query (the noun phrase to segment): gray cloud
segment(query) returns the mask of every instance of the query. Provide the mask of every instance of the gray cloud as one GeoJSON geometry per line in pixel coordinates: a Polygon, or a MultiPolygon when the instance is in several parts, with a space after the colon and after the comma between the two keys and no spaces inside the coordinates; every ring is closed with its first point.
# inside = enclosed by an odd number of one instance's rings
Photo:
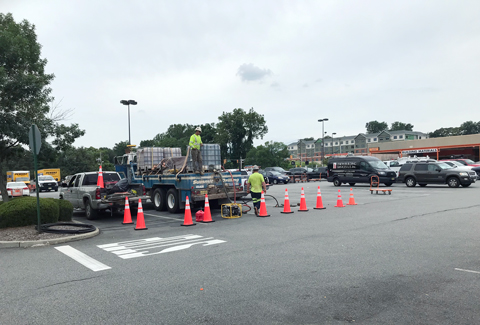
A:
{"type": "Polygon", "coordinates": [[[251,81],[260,80],[264,78],[264,77],[272,74],[271,70],[269,69],[262,69],[253,65],[254,64],[250,63],[248,64],[243,64],[239,67],[236,75],[240,76],[243,82],[244,81],[251,81]]]}

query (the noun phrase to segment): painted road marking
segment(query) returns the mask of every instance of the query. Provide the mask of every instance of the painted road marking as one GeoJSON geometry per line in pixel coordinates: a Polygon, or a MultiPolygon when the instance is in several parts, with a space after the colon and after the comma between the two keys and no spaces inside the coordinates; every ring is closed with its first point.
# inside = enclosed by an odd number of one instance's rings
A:
{"type": "Polygon", "coordinates": [[[469,270],[457,268],[455,268],[455,270],[460,271],[472,273],[480,274],[480,272],[478,271],[469,270]]]}
{"type": "Polygon", "coordinates": [[[56,247],[54,248],[70,257],[76,261],[90,269],[95,272],[110,269],[112,268],[94,259],[78,250],[75,249],[68,245],[64,246],[56,247]]]}
{"type": "MultiPolygon", "coordinates": [[[[144,213],[145,216],[150,216],[163,219],[167,219],[174,220],[178,222],[183,222],[183,220],[181,219],[169,217],[156,215],[144,213]]],[[[198,223],[201,225],[206,225],[208,224],[202,223],[198,223]]]]}
{"type": "Polygon", "coordinates": [[[115,243],[96,246],[106,251],[111,252],[123,259],[127,259],[173,252],[190,248],[194,245],[200,244],[206,246],[223,243],[227,241],[215,239],[212,237],[203,238],[202,236],[189,234],[187,235],[164,238],[158,237],[115,243]],[[162,249],[159,252],[158,249],[162,249]]]}

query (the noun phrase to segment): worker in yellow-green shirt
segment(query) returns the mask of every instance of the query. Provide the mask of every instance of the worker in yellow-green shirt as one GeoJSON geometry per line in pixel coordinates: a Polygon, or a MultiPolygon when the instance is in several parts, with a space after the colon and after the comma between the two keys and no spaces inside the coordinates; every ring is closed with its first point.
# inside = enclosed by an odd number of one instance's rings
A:
{"type": "Polygon", "coordinates": [[[247,182],[247,193],[250,192],[256,215],[258,216],[260,207],[261,200],[261,196],[262,188],[265,193],[266,191],[266,184],[263,175],[259,173],[259,167],[255,165],[253,168],[253,172],[250,176],[247,182]]]}
{"type": "Polygon", "coordinates": [[[200,127],[195,128],[195,134],[193,134],[190,138],[189,145],[191,149],[192,158],[192,162],[193,168],[195,173],[200,173],[200,175],[203,175],[203,163],[201,154],[200,149],[203,144],[200,135],[202,131],[200,127]],[[198,164],[198,170],[197,168],[196,164],[197,166],[198,164]]]}

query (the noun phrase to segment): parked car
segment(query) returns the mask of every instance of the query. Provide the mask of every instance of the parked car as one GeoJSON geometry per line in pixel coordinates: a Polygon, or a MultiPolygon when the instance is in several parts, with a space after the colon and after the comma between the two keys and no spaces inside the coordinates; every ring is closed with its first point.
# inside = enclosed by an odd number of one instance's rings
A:
{"type": "Polygon", "coordinates": [[[457,170],[461,171],[465,171],[469,173],[470,177],[474,178],[475,180],[480,179],[480,167],[468,166],[464,165],[461,163],[457,161],[448,161],[444,160],[446,161],[441,161],[443,162],[453,167],[453,168],[457,168],[457,170]]]}
{"type": "Polygon", "coordinates": [[[398,181],[404,183],[409,187],[414,187],[417,183],[423,187],[429,184],[448,184],[449,187],[458,187],[461,185],[466,188],[476,181],[476,174],[473,178],[471,174],[476,172],[470,171],[459,170],[443,162],[427,163],[420,162],[415,164],[410,163],[402,166],[399,172],[398,181]]]}
{"type": "Polygon", "coordinates": [[[308,172],[307,173],[307,180],[314,179],[327,179],[327,167],[316,167],[318,168],[314,168],[312,171],[308,172]]]}
{"type": "Polygon", "coordinates": [[[265,183],[268,184],[270,183],[270,180],[269,179],[266,171],[262,169],[258,169],[260,170],[258,172],[263,175],[265,183]]]}
{"type": "Polygon", "coordinates": [[[439,161],[457,161],[462,164],[466,166],[480,167],[480,164],[474,162],[473,160],[469,159],[451,158],[453,159],[444,159],[439,161]]]}
{"type": "Polygon", "coordinates": [[[11,197],[30,196],[30,191],[27,185],[23,182],[8,182],[6,188],[8,196],[11,197]]]}
{"type": "Polygon", "coordinates": [[[52,191],[50,190],[58,191],[58,184],[53,177],[54,176],[48,175],[44,175],[46,176],[38,176],[38,184],[35,184],[40,192],[45,191],[52,191]]]}
{"type": "Polygon", "coordinates": [[[269,172],[272,171],[280,172],[278,173],[285,175],[287,174],[287,171],[281,167],[267,167],[266,166],[265,171],[269,172]]]}
{"type": "Polygon", "coordinates": [[[371,176],[378,176],[379,183],[383,183],[387,186],[392,185],[396,180],[396,173],[388,168],[382,161],[375,157],[369,156],[349,156],[345,157],[331,158],[328,162],[328,176],[327,178],[328,182],[333,182],[334,186],[340,186],[346,183],[353,187],[356,183],[364,183],[371,184],[371,176]]]}
{"type": "Polygon", "coordinates": [[[294,167],[287,171],[286,174],[290,176],[300,176],[307,173],[308,171],[312,171],[312,169],[308,170],[307,168],[301,167],[294,167]]]}
{"type": "Polygon", "coordinates": [[[285,184],[289,182],[290,178],[286,175],[276,171],[267,171],[266,174],[270,182],[271,182],[274,184],[283,183],[285,184]]]}

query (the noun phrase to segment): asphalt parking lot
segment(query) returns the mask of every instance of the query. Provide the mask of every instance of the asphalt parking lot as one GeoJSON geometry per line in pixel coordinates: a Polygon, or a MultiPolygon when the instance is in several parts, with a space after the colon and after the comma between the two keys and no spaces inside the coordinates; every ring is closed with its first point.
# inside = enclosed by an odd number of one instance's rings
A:
{"type": "Polygon", "coordinates": [[[306,183],[271,186],[267,193],[282,203],[286,187],[292,204],[300,203],[300,187],[304,187],[308,212],[298,212],[298,207],[292,207],[294,214],[283,214],[272,197],[265,197],[269,218],[257,218],[250,212],[237,219],[222,219],[219,210],[212,210],[214,222],[182,228],[183,214],[174,215],[154,210],[150,204],[145,204],[145,221],[147,230],[135,231],[133,225],[122,225],[122,215],[106,215],[96,221],[88,221],[81,212],[74,213],[77,220],[94,224],[102,230],[101,234],[90,239],[52,247],[41,247],[22,250],[9,249],[1,251],[4,270],[0,275],[8,299],[0,303],[1,317],[9,323],[73,323],[242,324],[475,324],[480,322],[478,301],[480,289],[480,264],[479,185],[475,184],[468,188],[450,188],[445,185],[409,188],[402,184],[393,184],[391,195],[371,194],[367,184],[352,187],[357,205],[335,208],[339,188],[344,204],[348,203],[350,186],[335,187],[327,182],[306,183]],[[61,252],[59,246],[68,246],[103,264],[96,272],[61,252]],[[325,210],[313,210],[319,184],[325,210]],[[55,307],[55,301],[61,301],[67,306],[60,311],[55,307]],[[35,306],[42,309],[41,316],[25,306],[35,306]]]}

